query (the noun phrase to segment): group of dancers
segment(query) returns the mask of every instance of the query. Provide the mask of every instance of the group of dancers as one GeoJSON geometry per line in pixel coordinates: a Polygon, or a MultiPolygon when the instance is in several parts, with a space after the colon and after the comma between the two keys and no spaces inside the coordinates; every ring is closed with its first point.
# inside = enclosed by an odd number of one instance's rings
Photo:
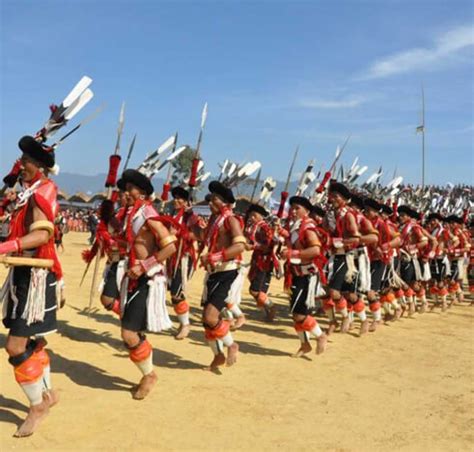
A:
{"type": "MultiPolygon", "coordinates": [[[[445,218],[438,213],[423,215],[410,205],[394,206],[373,198],[363,197],[336,180],[328,184],[325,204],[315,205],[306,197],[298,195],[289,198],[287,218],[276,218],[261,204],[252,202],[244,212],[234,213],[235,198],[232,189],[217,180],[209,184],[206,198],[212,215],[206,219],[193,212],[193,192],[182,185],[172,188],[172,214],[166,214],[153,203],[154,186],[148,176],[137,170],[127,168],[117,182],[116,196],[102,204],[94,245],[83,253],[83,258],[89,265],[95,257],[106,256],[107,264],[100,290],[102,306],[120,317],[122,339],[131,359],[143,376],[132,392],[135,399],[145,399],[158,380],[152,362],[153,348],[145,335],[172,328],[166,301],[168,292],[178,323],[175,338],[184,341],[190,332],[190,309],[188,284],[199,265],[205,270],[201,303],[203,332],[213,355],[209,370],[236,363],[239,347],[233,336],[246,322],[241,302],[245,278],[250,280],[250,294],[267,322],[276,322],[276,307],[268,291],[272,278],[281,279],[289,299],[289,310],[299,342],[295,357],[311,353],[313,337],[317,355],[326,351],[328,336],[337,332],[346,333],[359,321],[359,335],[374,332],[385,322],[435,309],[446,310],[454,303],[463,303],[463,288],[471,246],[471,235],[464,218],[452,215],[445,218]],[[326,315],[330,325],[324,332],[315,317],[326,315]],[[250,263],[244,260],[251,252],[250,263]]],[[[21,139],[20,177],[23,187],[11,209],[10,230],[7,241],[0,244],[0,254],[21,258],[13,263],[1,292],[4,325],[9,329],[6,347],[16,380],[24,391],[30,403],[28,416],[15,435],[19,437],[31,435],[59,398],[51,384],[50,365],[44,336],[57,330],[56,312],[62,298],[62,270],[54,244],[54,222],[58,213],[57,188],[47,175],[55,163],[54,151],[28,136],[21,139]]]]}

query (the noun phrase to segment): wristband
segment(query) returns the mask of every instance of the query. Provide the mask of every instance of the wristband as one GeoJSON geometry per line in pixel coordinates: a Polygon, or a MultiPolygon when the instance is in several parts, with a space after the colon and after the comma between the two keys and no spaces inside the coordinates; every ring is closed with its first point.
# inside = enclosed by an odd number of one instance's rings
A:
{"type": "Polygon", "coordinates": [[[288,253],[288,258],[289,260],[294,259],[300,259],[301,257],[301,250],[291,249],[288,253]]]}
{"type": "Polygon", "coordinates": [[[140,264],[145,273],[147,273],[154,267],[158,264],[158,262],[155,256],[153,255],[145,259],[140,261],[140,264]]]}
{"type": "Polygon", "coordinates": [[[15,252],[19,252],[22,250],[21,246],[20,241],[17,237],[16,239],[10,240],[0,244],[0,255],[2,254],[6,254],[15,252]]]}
{"type": "Polygon", "coordinates": [[[226,260],[225,251],[226,250],[222,250],[222,251],[211,253],[208,256],[208,262],[213,266],[226,260]]]}

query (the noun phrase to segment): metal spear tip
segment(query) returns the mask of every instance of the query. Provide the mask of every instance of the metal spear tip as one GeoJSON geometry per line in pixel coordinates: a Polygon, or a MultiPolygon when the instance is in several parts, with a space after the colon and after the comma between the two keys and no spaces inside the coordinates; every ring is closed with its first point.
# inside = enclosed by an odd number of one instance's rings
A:
{"type": "Polygon", "coordinates": [[[208,103],[206,102],[203,108],[201,118],[201,129],[203,129],[205,125],[207,119],[208,109],[208,103]]]}

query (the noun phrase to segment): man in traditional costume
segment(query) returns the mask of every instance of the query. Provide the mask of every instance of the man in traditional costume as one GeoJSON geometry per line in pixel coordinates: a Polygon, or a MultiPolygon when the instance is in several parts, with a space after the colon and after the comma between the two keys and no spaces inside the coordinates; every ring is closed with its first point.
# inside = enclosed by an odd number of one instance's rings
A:
{"type": "Polygon", "coordinates": [[[129,209],[125,222],[125,238],[128,248],[127,277],[123,280],[121,290],[121,334],[129,353],[130,359],[137,365],[143,376],[132,396],[136,399],[144,399],[156,383],[157,377],[153,369],[152,348],[143,331],[158,332],[171,328],[171,324],[166,307],[166,295],[167,279],[165,262],[176,250],[176,237],[170,233],[152,204],[151,199],[154,190],[150,180],[137,170],[127,169],[122,176],[129,209]]]}
{"type": "Polygon", "coordinates": [[[269,214],[264,207],[257,204],[253,204],[248,207],[246,215],[247,221],[245,230],[245,234],[248,241],[246,245],[246,250],[253,251],[252,254],[248,277],[250,281],[250,293],[255,300],[258,307],[264,311],[266,316],[266,320],[271,322],[275,319],[276,307],[267,295],[272,277],[273,270],[278,263],[274,251],[274,233],[273,228],[265,221],[269,214]]]}
{"type": "Polygon", "coordinates": [[[301,342],[300,347],[294,356],[299,357],[310,352],[312,348],[309,341],[311,336],[315,337],[317,342],[316,353],[320,354],[324,352],[327,344],[327,336],[321,329],[317,321],[311,314],[311,310],[315,308],[315,301],[316,291],[322,277],[321,242],[318,236],[316,223],[309,217],[313,207],[308,199],[302,196],[292,196],[289,201],[290,205],[288,229],[287,249],[285,250],[284,255],[288,263],[288,269],[290,273],[290,310],[296,331],[301,342]]]}
{"type": "Polygon", "coordinates": [[[203,229],[204,225],[203,220],[192,211],[190,192],[183,187],[177,186],[171,190],[174,207],[174,214],[173,218],[179,230],[178,239],[176,246],[178,251],[170,258],[168,270],[169,280],[169,287],[173,308],[178,318],[180,326],[175,338],[181,340],[187,337],[190,331],[189,306],[186,294],[187,285],[193,274],[197,263],[197,254],[195,246],[196,238],[193,231],[197,228],[203,229]]]}
{"type": "Polygon", "coordinates": [[[9,330],[6,346],[10,364],[13,366],[15,378],[27,396],[30,406],[26,420],[18,429],[14,436],[21,437],[32,435],[41,420],[47,416],[50,407],[58,402],[58,396],[51,385],[49,356],[45,349],[45,335],[55,332],[57,328],[56,315],[62,280],[62,270],[56,252],[54,241],[54,221],[59,209],[57,201],[57,187],[48,177],[49,172],[55,167],[55,156],[52,149],[42,145],[30,136],[25,136],[19,141],[19,146],[22,151],[20,177],[24,190],[17,198],[12,214],[9,235],[6,242],[0,244],[0,253],[29,258],[31,263],[12,267],[1,291],[0,297],[3,302],[3,323],[9,330]],[[49,269],[35,264],[35,259],[47,259],[52,265],[49,269]]]}
{"type": "Polygon", "coordinates": [[[226,318],[227,303],[231,301],[233,285],[238,284],[238,280],[241,261],[241,255],[245,248],[246,239],[243,234],[241,222],[236,218],[232,210],[235,199],[231,190],[218,181],[214,181],[209,184],[209,190],[211,195],[209,205],[213,215],[202,237],[207,247],[207,253],[201,256],[201,262],[207,271],[204,282],[203,305],[203,323],[207,341],[214,354],[214,358],[209,367],[210,371],[216,371],[218,367],[226,364],[230,366],[236,362],[238,351],[238,345],[233,339],[230,329],[230,323],[226,318]],[[227,359],[223,352],[223,346],[228,347],[227,359]]]}

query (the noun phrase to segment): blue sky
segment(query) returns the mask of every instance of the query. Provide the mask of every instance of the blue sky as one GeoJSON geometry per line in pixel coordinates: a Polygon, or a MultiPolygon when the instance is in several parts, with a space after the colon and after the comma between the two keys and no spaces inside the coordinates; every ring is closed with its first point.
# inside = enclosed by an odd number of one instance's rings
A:
{"type": "Polygon", "coordinates": [[[105,112],[66,142],[58,152],[58,161],[63,171],[87,174],[105,173],[108,156],[113,150],[121,101],[126,101],[126,119],[122,148],[124,153],[134,133],[138,135],[132,163],[138,165],[145,155],[177,130],[181,143],[196,144],[203,102],[209,102],[209,114],[201,153],[210,170],[217,171],[217,163],[225,158],[261,160],[264,174],[285,180],[294,147],[300,144],[299,171],[314,157],[316,168],[328,168],[336,148],[349,133],[353,135],[343,157],[348,166],[357,155],[372,173],[382,163],[389,179],[395,169],[410,182],[419,182],[421,170],[421,138],[414,133],[420,117],[420,87],[424,85],[426,100],[427,183],[473,182],[473,81],[474,17],[472,1],[336,1],[289,2],[185,1],[41,1],[1,0],[1,172],[6,173],[18,153],[16,144],[20,136],[36,132],[48,117],[48,104],[60,101],[84,73],[93,78],[94,101],[75,119],[83,118],[102,102],[108,103],[105,112]]]}

